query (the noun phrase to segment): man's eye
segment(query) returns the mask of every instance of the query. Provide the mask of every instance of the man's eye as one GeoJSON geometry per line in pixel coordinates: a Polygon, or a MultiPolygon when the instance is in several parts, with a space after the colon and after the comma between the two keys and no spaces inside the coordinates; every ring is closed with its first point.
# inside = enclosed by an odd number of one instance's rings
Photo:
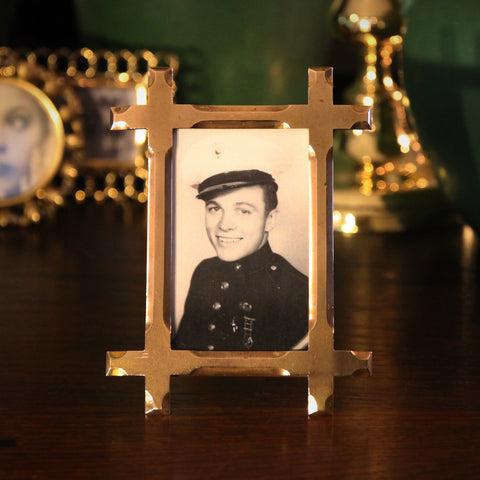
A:
{"type": "Polygon", "coordinates": [[[215,213],[219,211],[220,209],[220,207],[216,206],[209,206],[208,208],[207,206],[207,211],[211,213],[215,213]]]}
{"type": "Polygon", "coordinates": [[[239,209],[239,212],[243,215],[250,215],[251,213],[251,211],[249,210],[243,209],[239,209]]]}

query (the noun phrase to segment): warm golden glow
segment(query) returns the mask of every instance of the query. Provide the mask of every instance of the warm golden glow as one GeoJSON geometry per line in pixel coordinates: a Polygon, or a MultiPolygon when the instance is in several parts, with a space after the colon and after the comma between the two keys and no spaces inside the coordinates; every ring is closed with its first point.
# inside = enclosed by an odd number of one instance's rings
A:
{"type": "Polygon", "coordinates": [[[135,188],[131,185],[127,185],[124,189],[124,191],[125,195],[129,197],[133,197],[135,194],[135,188]]]}
{"type": "Polygon", "coordinates": [[[347,234],[354,234],[358,232],[358,227],[356,224],[356,219],[354,214],[350,213],[346,213],[344,218],[340,211],[337,210],[333,212],[333,225],[335,230],[347,234]]]}
{"type": "Polygon", "coordinates": [[[364,165],[364,171],[368,173],[372,173],[373,171],[373,165],[370,163],[364,165]]]}
{"type": "Polygon", "coordinates": [[[352,131],[355,136],[361,136],[363,132],[363,130],[354,129],[353,131],[352,131]]]}
{"type": "Polygon", "coordinates": [[[393,81],[391,77],[387,76],[383,78],[383,82],[385,86],[385,87],[390,88],[393,86],[393,81]]]}
{"type": "Polygon", "coordinates": [[[105,181],[107,184],[111,184],[115,181],[117,177],[115,173],[113,172],[109,172],[105,177],[105,181]]]}
{"type": "Polygon", "coordinates": [[[145,168],[141,167],[140,167],[135,170],[135,172],[136,176],[144,180],[146,180],[148,176],[148,172],[145,168]]]}
{"type": "Polygon", "coordinates": [[[349,16],[349,20],[353,23],[357,23],[359,20],[359,16],[356,14],[354,13],[349,16]]]}
{"type": "Polygon", "coordinates": [[[349,234],[356,233],[358,232],[358,228],[356,224],[356,220],[354,215],[351,213],[347,213],[345,216],[344,222],[342,226],[341,227],[341,231],[344,233],[349,234]]]}
{"type": "Polygon", "coordinates": [[[410,144],[410,139],[408,135],[406,134],[402,134],[398,136],[397,141],[399,145],[404,146],[409,146],[410,144]]]}
{"type": "Polygon", "coordinates": [[[145,143],[147,136],[147,130],[145,129],[136,129],[135,132],[135,142],[137,145],[141,145],[145,143]]]}
{"type": "Polygon", "coordinates": [[[118,76],[119,81],[123,83],[125,83],[129,81],[129,74],[126,72],[121,72],[118,76]]]}
{"type": "Polygon", "coordinates": [[[146,87],[142,84],[138,84],[135,89],[136,93],[136,101],[137,105],[147,105],[147,91],[146,87]]]}
{"type": "Polygon", "coordinates": [[[145,193],[141,192],[138,195],[137,200],[141,203],[146,203],[147,201],[147,195],[145,193]]]}
{"type": "Polygon", "coordinates": [[[397,90],[392,93],[392,98],[393,96],[394,100],[398,101],[402,100],[403,95],[402,94],[400,91],[397,90]]]}
{"type": "Polygon", "coordinates": [[[339,225],[341,221],[342,217],[341,211],[335,210],[333,212],[333,221],[334,225],[339,225]]]}
{"type": "Polygon", "coordinates": [[[372,81],[376,79],[376,72],[374,71],[371,71],[367,72],[366,76],[368,80],[372,81]]]}
{"type": "Polygon", "coordinates": [[[426,178],[422,177],[423,178],[419,178],[416,183],[417,187],[422,189],[427,187],[428,185],[428,180],[426,178]]]}
{"type": "Polygon", "coordinates": [[[145,413],[149,413],[157,408],[154,401],[153,397],[148,390],[145,390],[145,413]]]}
{"type": "Polygon", "coordinates": [[[392,61],[393,60],[389,57],[385,57],[387,58],[384,58],[382,62],[384,67],[389,67],[391,65],[392,61]]]}
{"type": "Polygon", "coordinates": [[[103,191],[102,191],[99,190],[94,192],[94,198],[97,202],[101,202],[105,200],[105,195],[103,191]]]}
{"type": "Polygon", "coordinates": [[[375,47],[377,46],[377,42],[376,38],[372,35],[367,35],[365,40],[366,40],[367,45],[370,47],[375,47]]]}
{"type": "Polygon", "coordinates": [[[392,45],[398,45],[402,44],[402,37],[400,35],[397,35],[390,37],[390,41],[392,45]]]}
{"type": "Polygon", "coordinates": [[[310,393],[308,396],[308,414],[310,415],[317,412],[319,410],[318,407],[317,403],[314,397],[310,393]]]}
{"type": "Polygon", "coordinates": [[[363,105],[368,106],[372,106],[374,102],[373,103],[373,98],[369,96],[365,96],[362,101],[363,105]]]}
{"type": "Polygon", "coordinates": [[[47,195],[46,196],[46,192],[43,188],[39,188],[36,193],[36,197],[39,199],[45,199],[47,195]]]}
{"type": "Polygon", "coordinates": [[[88,48],[82,48],[81,51],[81,55],[87,59],[88,60],[95,58],[95,55],[93,51],[88,48]]]}
{"type": "Polygon", "coordinates": [[[417,170],[417,168],[415,164],[411,162],[410,162],[406,164],[404,168],[410,174],[412,174],[416,172],[417,170]]]}
{"type": "Polygon", "coordinates": [[[118,197],[119,193],[117,189],[112,187],[113,188],[109,188],[107,192],[108,197],[113,198],[111,199],[116,199],[118,197]]]}
{"type": "Polygon", "coordinates": [[[114,130],[124,130],[128,128],[128,124],[126,122],[122,121],[116,121],[112,123],[112,125],[111,129],[114,130]]]}
{"type": "Polygon", "coordinates": [[[373,183],[371,179],[372,178],[368,178],[362,181],[362,186],[360,187],[360,191],[363,195],[368,196],[370,196],[372,193],[373,187],[373,183]]]}
{"type": "Polygon", "coordinates": [[[473,248],[475,245],[476,241],[476,237],[475,233],[471,227],[467,225],[464,225],[463,228],[462,234],[462,238],[463,248],[469,252],[473,252],[473,248]]]}
{"type": "Polygon", "coordinates": [[[14,75],[16,70],[14,66],[6,66],[3,71],[5,76],[5,77],[9,77],[14,75]]]}
{"type": "Polygon", "coordinates": [[[38,210],[37,210],[30,212],[30,218],[32,222],[37,223],[40,221],[41,217],[40,212],[39,214],[38,210]]]}
{"type": "Polygon", "coordinates": [[[65,174],[69,176],[71,178],[76,178],[78,175],[78,171],[75,167],[68,165],[64,168],[64,170],[65,174]]]}
{"type": "Polygon", "coordinates": [[[75,192],[75,199],[79,202],[80,202],[84,201],[86,197],[86,193],[82,190],[79,190],[75,192]]]}
{"type": "Polygon", "coordinates": [[[371,24],[369,20],[367,19],[363,19],[359,21],[359,27],[362,32],[370,32],[371,28],[371,24]]]}
{"type": "MultiPolygon", "coordinates": [[[[136,167],[139,168],[143,168],[145,165],[145,159],[143,155],[137,155],[135,158],[134,162],[136,167]]],[[[135,174],[137,175],[137,171],[135,174]]]]}

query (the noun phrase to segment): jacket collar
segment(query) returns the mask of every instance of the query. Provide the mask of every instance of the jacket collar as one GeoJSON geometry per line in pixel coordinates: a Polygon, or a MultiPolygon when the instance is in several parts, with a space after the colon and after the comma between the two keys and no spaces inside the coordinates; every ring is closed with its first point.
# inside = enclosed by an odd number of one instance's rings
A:
{"type": "Polygon", "coordinates": [[[263,247],[251,254],[236,261],[228,262],[218,259],[219,264],[222,271],[242,272],[247,274],[259,271],[271,264],[274,255],[268,242],[268,240],[263,247]]]}

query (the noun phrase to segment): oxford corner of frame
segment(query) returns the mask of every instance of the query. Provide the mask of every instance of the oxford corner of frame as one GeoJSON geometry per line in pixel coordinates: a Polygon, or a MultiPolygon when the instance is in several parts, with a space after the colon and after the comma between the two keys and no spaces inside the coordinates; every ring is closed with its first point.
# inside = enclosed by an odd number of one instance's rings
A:
{"type": "Polygon", "coordinates": [[[334,129],[369,129],[371,125],[371,107],[333,104],[332,68],[308,69],[308,103],[303,105],[267,106],[203,106],[174,103],[174,77],[169,69],[150,69],[147,104],[113,108],[112,130],[147,129],[150,156],[148,194],[148,260],[146,330],[144,351],[107,352],[107,376],[138,375],[145,377],[145,412],[170,412],[170,377],[179,375],[284,376],[308,377],[308,414],[332,410],[333,376],[346,376],[362,369],[371,371],[371,352],[336,351],[333,345],[332,143],[334,129]]]}

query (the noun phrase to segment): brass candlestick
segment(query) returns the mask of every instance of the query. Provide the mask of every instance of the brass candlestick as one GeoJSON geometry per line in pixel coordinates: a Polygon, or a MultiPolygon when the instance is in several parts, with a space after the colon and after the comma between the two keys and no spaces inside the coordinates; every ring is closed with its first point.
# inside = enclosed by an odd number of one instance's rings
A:
{"type": "Polygon", "coordinates": [[[350,41],[357,45],[362,59],[362,67],[355,82],[345,93],[345,102],[351,104],[361,104],[373,107],[374,126],[372,131],[336,131],[334,146],[334,230],[350,233],[373,231],[400,231],[437,225],[451,219],[449,206],[440,189],[429,159],[425,155],[418,140],[410,110],[410,103],[403,86],[401,65],[402,39],[400,34],[401,20],[398,0],[344,0],[331,5],[335,28],[350,41]]]}

